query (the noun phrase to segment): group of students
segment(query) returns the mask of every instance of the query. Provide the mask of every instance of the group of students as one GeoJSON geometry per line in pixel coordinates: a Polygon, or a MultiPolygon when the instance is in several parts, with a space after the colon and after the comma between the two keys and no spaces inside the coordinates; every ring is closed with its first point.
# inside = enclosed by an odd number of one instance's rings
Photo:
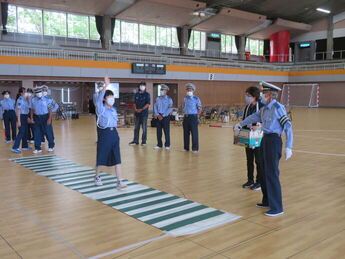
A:
{"type": "Polygon", "coordinates": [[[34,154],[42,153],[41,144],[45,142],[45,136],[48,141],[48,152],[53,152],[55,147],[54,136],[52,124],[52,118],[53,112],[56,112],[59,107],[55,100],[48,95],[49,88],[43,84],[43,86],[33,88],[35,89],[20,87],[16,99],[11,98],[10,90],[2,92],[3,98],[0,102],[0,118],[4,121],[6,144],[14,142],[11,151],[15,153],[20,153],[24,150],[32,150],[28,143],[34,144],[34,154]],[[20,144],[22,148],[20,150],[20,144]]]}
{"type": "MultiPolygon", "coordinates": [[[[117,122],[118,118],[116,109],[114,106],[115,101],[114,94],[111,90],[107,90],[107,86],[110,82],[109,78],[105,76],[104,84],[100,84],[93,98],[96,109],[97,127],[97,138],[96,173],[94,181],[97,186],[102,186],[102,181],[99,172],[99,166],[105,166],[110,167],[115,166],[115,173],[117,178],[116,189],[121,189],[127,187],[125,183],[121,180],[121,166],[120,141],[117,129],[117,122]]],[[[184,136],[184,151],[189,151],[190,147],[190,135],[192,135],[192,151],[196,153],[199,149],[198,130],[198,116],[201,112],[202,107],[200,99],[193,94],[196,89],[195,85],[188,83],[186,86],[186,96],[184,99],[184,118],[183,122],[184,136]]],[[[156,100],[154,107],[154,115],[157,119],[157,145],[153,148],[158,150],[163,148],[162,135],[164,131],[165,141],[164,146],[166,150],[170,150],[170,115],[173,105],[173,101],[168,95],[169,87],[162,83],[160,90],[160,95],[156,100]]],[[[139,145],[139,139],[140,127],[143,132],[141,145],[145,146],[147,142],[147,131],[148,109],[151,103],[150,99],[150,95],[146,90],[146,84],[142,81],[137,89],[139,90],[135,95],[135,120],[134,139],[128,144],[133,145],[139,145]]]]}

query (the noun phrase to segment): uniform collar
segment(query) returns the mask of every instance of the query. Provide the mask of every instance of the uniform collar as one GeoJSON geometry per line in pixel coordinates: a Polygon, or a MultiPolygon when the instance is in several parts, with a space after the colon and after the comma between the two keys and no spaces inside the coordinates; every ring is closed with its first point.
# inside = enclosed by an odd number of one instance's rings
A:
{"type": "Polygon", "coordinates": [[[274,98],[268,105],[265,105],[270,109],[271,109],[273,105],[277,102],[274,98]]]}

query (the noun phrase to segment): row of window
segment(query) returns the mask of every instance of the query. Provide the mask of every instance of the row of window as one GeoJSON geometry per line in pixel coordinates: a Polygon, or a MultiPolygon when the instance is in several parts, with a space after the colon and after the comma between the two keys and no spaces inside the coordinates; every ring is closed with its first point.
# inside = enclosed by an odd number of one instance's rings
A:
{"type": "Polygon", "coordinates": [[[97,40],[100,38],[96,28],[95,16],[86,16],[60,12],[55,12],[46,10],[26,8],[18,6],[10,5],[9,4],[7,29],[11,32],[38,34],[53,36],[69,37],[74,38],[90,39],[97,40]]]}
{"type": "MultiPolygon", "coordinates": [[[[98,40],[99,36],[96,27],[95,17],[89,16],[78,15],[67,13],[21,7],[19,6],[9,5],[8,22],[7,27],[8,31],[12,32],[41,34],[45,35],[98,40]]],[[[147,45],[160,46],[175,48],[179,47],[176,27],[169,27],[141,24],[119,20],[116,20],[114,30],[113,41],[119,43],[143,44],[147,45]]],[[[194,50],[205,51],[206,47],[206,33],[193,30],[191,33],[188,48],[194,50]]],[[[235,42],[235,37],[230,35],[221,35],[221,52],[226,53],[232,53],[236,54],[237,50],[235,42]]],[[[263,55],[263,41],[250,39],[247,39],[246,47],[246,51],[250,51],[254,55],[263,55]]]]}

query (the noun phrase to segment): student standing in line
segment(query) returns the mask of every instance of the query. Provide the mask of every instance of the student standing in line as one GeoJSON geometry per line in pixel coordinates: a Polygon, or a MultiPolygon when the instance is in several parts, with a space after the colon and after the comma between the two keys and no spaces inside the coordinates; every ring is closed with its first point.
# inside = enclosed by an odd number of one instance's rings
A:
{"type": "Polygon", "coordinates": [[[4,99],[0,101],[0,118],[4,120],[5,128],[5,132],[6,138],[5,143],[9,143],[12,141],[10,140],[15,141],[16,137],[16,123],[17,121],[15,109],[15,100],[10,97],[10,91],[6,91],[2,92],[4,99]]]}
{"type": "Polygon", "coordinates": [[[139,86],[139,90],[140,91],[135,94],[135,123],[134,136],[133,141],[128,144],[131,145],[138,145],[139,143],[139,137],[140,127],[142,127],[143,134],[142,135],[142,140],[141,144],[142,146],[146,146],[147,142],[147,123],[149,111],[148,110],[149,107],[151,102],[150,99],[150,95],[146,90],[146,84],[145,82],[141,82],[139,86]]]}
{"type": "Polygon", "coordinates": [[[30,88],[29,87],[26,91],[29,99],[30,99],[30,105],[28,125],[27,138],[28,142],[31,142],[29,143],[34,144],[34,125],[31,120],[30,118],[31,102],[31,101],[33,97],[33,90],[30,88]]]}
{"type": "Polygon", "coordinates": [[[193,153],[197,153],[199,150],[198,124],[198,117],[202,111],[201,101],[200,101],[199,97],[195,96],[194,92],[196,89],[195,85],[189,82],[186,86],[186,96],[184,99],[184,104],[183,108],[184,112],[183,126],[184,136],[184,152],[188,152],[190,148],[190,133],[192,136],[192,149],[193,153]]]}
{"type": "MultiPolygon", "coordinates": [[[[116,186],[117,190],[127,187],[121,180],[121,164],[120,145],[120,141],[119,136],[117,130],[117,123],[118,119],[117,112],[114,106],[115,100],[113,92],[104,88],[99,92],[96,106],[98,131],[97,152],[96,166],[95,185],[99,186],[103,185],[99,174],[100,172],[99,166],[105,166],[110,167],[115,166],[115,172],[117,181],[116,186]]],[[[110,79],[106,77],[105,80],[106,85],[110,83],[110,79]]]]}
{"type": "MultiPolygon", "coordinates": [[[[255,148],[251,148],[245,147],[247,162],[247,173],[248,181],[242,185],[243,188],[247,188],[253,190],[261,190],[261,179],[263,167],[262,164],[262,152],[260,147],[255,148]],[[255,161],[257,173],[256,177],[256,181],[254,181],[254,159],[255,161]]],[[[243,120],[252,114],[258,112],[264,105],[260,100],[260,91],[256,86],[252,86],[246,89],[246,97],[245,97],[247,105],[244,110],[243,120]]],[[[250,125],[250,127],[244,126],[245,129],[256,129],[261,126],[257,123],[250,125]]]]}
{"type": "Polygon", "coordinates": [[[162,149],[163,145],[162,140],[162,131],[164,131],[165,139],[165,148],[166,150],[170,150],[170,114],[172,110],[173,105],[173,101],[172,100],[167,94],[169,90],[168,86],[164,84],[161,85],[160,95],[161,96],[157,97],[156,102],[154,105],[154,114],[157,118],[158,119],[157,126],[157,144],[158,145],[153,148],[157,150],[162,149]]]}
{"type": "Polygon", "coordinates": [[[32,98],[30,116],[31,120],[34,124],[35,140],[35,150],[32,152],[35,154],[42,152],[41,147],[42,135],[46,134],[48,141],[49,145],[48,152],[53,152],[55,146],[54,139],[51,128],[52,118],[52,110],[54,106],[53,102],[45,97],[43,98],[42,87],[35,87],[35,94],[36,96],[32,98]]]}
{"type": "Polygon", "coordinates": [[[21,153],[21,150],[19,149],[20,143],[21,141],[22,145],[22,150],[31,150],[32,148],[28,146],[27,136],[28,128],[28,124],[30,108],[30,98],[29,93],[24,89],[26,88],[22,87],[19,90],[16,102],[16,106],[17,124],[19,131],[18,135],[17,135],[13,146],[11,150],[12,152],[17,153],[21,153]]]}

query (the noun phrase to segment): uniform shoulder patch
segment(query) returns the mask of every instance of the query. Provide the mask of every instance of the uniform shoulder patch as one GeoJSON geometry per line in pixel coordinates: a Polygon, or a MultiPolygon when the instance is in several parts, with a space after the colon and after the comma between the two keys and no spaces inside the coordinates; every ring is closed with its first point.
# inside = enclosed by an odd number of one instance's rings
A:
{"type": "Polygon", "coordinates": [[[274,103],[274,107],[278,109],[282,108],[281,107],[279,104],[280,103],[275,102],[277,103],[274,103]]]}

